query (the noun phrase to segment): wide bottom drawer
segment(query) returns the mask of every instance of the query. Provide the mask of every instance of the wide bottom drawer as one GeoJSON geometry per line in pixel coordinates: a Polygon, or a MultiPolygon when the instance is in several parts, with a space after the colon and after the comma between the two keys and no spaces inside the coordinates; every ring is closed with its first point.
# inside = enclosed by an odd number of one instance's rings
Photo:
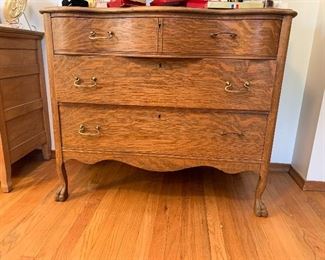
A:
{"type": "Polygon", "coordinates": [[[264,136],[267,119],[266,115],[260,114],[224,113],[210,111],[160,108],[150,108],[123,106],[79,105],[68,104],[60,106],[60,116],[62,132],[62,142],[64,150],[105,151],[110,151],[136,153],[145,153],[193,158],[243,160],[250,160],[257,161],[261,160],[264,142],[264,136]]]}

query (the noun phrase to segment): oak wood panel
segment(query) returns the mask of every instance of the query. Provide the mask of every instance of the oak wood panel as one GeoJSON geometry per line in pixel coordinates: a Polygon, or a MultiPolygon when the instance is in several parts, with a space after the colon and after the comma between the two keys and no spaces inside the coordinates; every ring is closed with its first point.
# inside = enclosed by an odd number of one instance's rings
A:
{"type": "Polygon", "coordinates": [[[34,31],[27,29],[15,28],[11,27],[1,26],[0,31],[0,36],[3,37],[8,38],[8,37],[13,39],[17,38],[22,39],[33,39],[38,40],[43,38],[44,32],[34,31]]]}
{"type": "MultiPolygon", "coordinates": [[[[2,102],[3,104],[3,100],[0,91],[0,175],[1,189],[3,192],[7,192],[11,191],[12,187],[11,174],[11,160],[9,152],[9,146],[7,138],[6,127],[5,123],[4,122],[4,112],[2,108],[3,107],[2,102]]],[[[0,82],[0,88],[2,85],[1,80],[0,82]]]]}
{"type": "Polygon", "coordinates": [[[22,116],[33,111],[37,110],[42,109],[43,105],[43,103],[41,99],[38,99],[38,100],[27,103],[22,104],[15,107],[11,107],[11,108],[5,110],[5,121],[8,121],[20,116],[22,116]]]}
{"type": "Polygon", "coordinates": [[[1,88],[0,90],[2,94],[3,100],[3,107],[6,109],[18,106],[19,105],[31,102],[37,100],[41,98],[41,93],[39,83],[39,74],[30,75],[19,77],[4,79],[3,78],[1,88]]]}
{"type": "Polygon", "coordinates": [[[161,172],[169,172],[186,169],[187,168],[202,166],[208,166],[216,168],[229,174],[237,174],[241,172],[258,172],[260,168],[260,164],[258,163],[244,160],[240,162],[227,160],[199,159],[189,157],[183,158],[180,156],[168,155],[158,155],[150,153],[147,154],[143,153],[132,153],[118,152],[100,151],[70,150],[63,148],[63,157],[65,162],[74,159],[87,164],[94,164],[104,160],[113,160],[125,163],[132,166],[150,171],[161,172]]]}
{"type": "Polygon", "coordinates": [[[14,50],[10,49],[4,50],[5,49],[0,49],[0,67],[8,67],[17,65],[22,66],[27,66],[37,64],[37,51],[35,50],[14,50]]]}
{"type": "Polygon", "coordinates": [[[49,112],[48,107],[47,92],[45,80],[45,76],[43,60],[43,54],[42,45],[41,41],[38,41],[37,46],[37,56],[39,67],[39,82],[41,95],[43,118],[45,135],[46,137],[46,142],[42,145],[41,150],[42,148],[43,159],[48,160],[52,158],[51,148],[51,136],[49,120],[49,112]]]}
{"type": "Polygon", "coordinates": [[[3,192],[8,192],[12,190],[11,171],[11,165],[16,161],[35,149],[42,149],[45,160],[50,158],[50,143],[48,115],[44,78],[42,55],[40,43],[43,33],[27,30],[3,27],[0,27],[0,174],[1,188],[3,192]]]}
{"type": "Polygon", "coordinates": [[[22,143],[26,140],[44,131],[43,118],[42,111],[43,110],[39,109],[14,119],[7,121],[7,132],[9,145],[10,149],[14,149],[14,148],[22,143]],[[39,123],[34,123],[37,122],[39,123]]]}
{"type": "Polygon", "coordinates": [[[266,117],[262,115],[241,115],[223,113],[186,111],[182,110],[133,108],[96,106],[74,106],[60,106],[60,118],[62,126],[62,145],[64,149],[92,150],[97,151],[120,151],[132,153],[150,153],[164,155],[177,155],[183,157],[221,159],[260,160],[264,142],[264,131],[266,124],[266,117]],[[94,133],[96,125],[100,126],[99,135],[91,137],[82,136],[78,133],[81,123],[86,127],[85,132],[94,133]]]}
{"type": "Polygon", "coordinates": [[[9,78],[18,77],[30,75],[34,75],[39,73],[39,65],[37,64],[33,64],[31,65],[22,65],[24,66],[19,65],[15,65],[3,67],[0,67],[0,79],[3,78],[1,79],[9,78]]]}
{"type": "Polygon", "coordinates": [[[221,109],[254,110],[268,111],[270,109],[275,69],[275,61],[269,61],[208,59],[157,59],[135,58],[82,56],[78,57],[57,55],[54,59],[56,95],[58,101],[67,102],[131,105],[138,105],[172,107],[204,108],[221,109]],[[81,82],[77,84],[88,86],[92,84],[91,78],[96,77],[96,88],[82,88],[74,86],[75,77],[79,77],[81,82]],[[243,91],[243,93],[230,93],[225,90],[227,80],[231,83],[235,91],[243,91]],[[251,83],[248,91],[243,87],[246,81],[251,83]]]}
{"type": "Polygon", "coordinates": [[[114,52],[118,51],[129,52],[148,53],[157,51],[157,42],[158,18],[124,18],[100,19],[70,18],[53,18],[52,25],[54,44],[54,51],[57,52],[65,51],[80,52],[81,55],[84,52],[98,53],[105,52],[114,52]],[[93,40],[89,39],[90,32],[96,32],[95,37],[104,37],[104,39],[99,38],[93,40]],[[112,37],[108,36],[108,32],[112,32],[112,37]]]}
{"type": "Polygon", "coordinates": [[[219,20],[180,18],[163,18],[163,53],[202,54],[249,56],[272,56],[276,58],[280,33],[282,20],[219,20]],[[210,34],[218,34],[213,37],[210,34]]]}
{"type": "Polygon", "coordinates": [[[37,49],[37,41],[34,39],[27,39],[15,38],[11,38],[1,37],[0,40],[0,49],[37,49]]]}

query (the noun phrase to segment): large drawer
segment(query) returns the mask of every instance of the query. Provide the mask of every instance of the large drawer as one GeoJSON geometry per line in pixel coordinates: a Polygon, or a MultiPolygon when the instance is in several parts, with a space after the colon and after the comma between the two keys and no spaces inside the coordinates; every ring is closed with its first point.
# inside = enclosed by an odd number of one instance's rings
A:
{"type": "Polygon", "coordinates": [[[78,57],[58,55],[54,58],[56,94],[58,101],[69,102],[128,105],[176,107],[222,109],[255,110],[269,111],[270,107],[276,63],[271,60],[236,60],[214,59],[164,59],[109,57],[90,57],[86,56],[78,57]]]}
{"type": "Polygon", "coordinates": [[[54,45],[54,53],[78,53],[82,54],[87,53],[100,53],[121,52],[126,53],[130,52],[135,53],[153,53],[157,51],[157,42],[158,18],[119,18],[103,19],[71,18],[61,18],[52,18],[52,25],[54,45]]]}
{"type": "Polygon", "coordinates": [[[275,57],[277,52],[281,27],[281,20],[238,20],[197,19],[181,18],[165,18],[163,21],[163,53],[175,53],[191,55],[207,55],[211,54],[215,55],[238,56],[252,56],[275,57]]]}
{"type": "Polygon", "coordinates": [[[267,117],[265,115],[237,114],[208,112],[179,109],[127,107],[119,106],[77,105],[66,105],[60,106],[60,114],[63,150],[99,151],[112,151],[130,153],[145,153],[185,157],[236,160],[261,160],[262,155],[267,117]]]}

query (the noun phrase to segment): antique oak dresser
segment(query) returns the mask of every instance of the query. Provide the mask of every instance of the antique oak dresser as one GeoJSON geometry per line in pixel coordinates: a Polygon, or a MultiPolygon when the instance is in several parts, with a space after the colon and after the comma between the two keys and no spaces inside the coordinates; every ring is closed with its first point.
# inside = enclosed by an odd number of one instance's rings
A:
{"type": "Polygon", "coordinates": [[[41,45],[41,40],[43,37],[43,33],[33,31],[4,27],[0,27],[0,171],[1,191],[8,192],[12,189],[11,172],[11,165],[18,160],[35,149],[42,149],[44,159],[50,159],[51,152],[50,148],[50,135],[48,117],[48,111],[44,78],[44,74],[41,45]]]}
{"type": "Polygon", "coordinates": [[[155,171],[172,171],[195,166],[211,166],[228,173],[253,171],[259,174],[254,210],[257,216],[267,216],[268,212],[261,198],[266,186],[267,176],[291,23],[296,14],[293,10],[270,9],[212,10],[177,7],[146,7],[113,9],[95,9],[67,7],[42,10],[44,16],[51,85],[56,147],[57,170],[61,183],[56,195],[56,201],[65,201],[68,195],[68,182],[64,163],[71,158],[92,164],[102,160],[116,160],[138,167],[155,171]]]}

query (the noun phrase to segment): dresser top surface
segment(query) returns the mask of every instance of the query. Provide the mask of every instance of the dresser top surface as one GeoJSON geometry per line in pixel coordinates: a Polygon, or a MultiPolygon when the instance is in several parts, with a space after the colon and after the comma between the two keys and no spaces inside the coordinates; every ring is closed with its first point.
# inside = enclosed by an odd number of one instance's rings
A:
{"type": "Polygon", "coordinates": [[[119,8],[96,8],[74,7],[57,7],[47,8],[40,11],[42,13],[74,13],[107,14],[118,13],[122,14],[133,13],[164,13],[168,12],[173,13],[201,14],[230,15],[289,15],[295,17],[298,13],[290,9],[271,8],[255,9],[206,9],[182,7],[162,6],[156,6],[146,7],[141,7],[119,8]]]}
{"type": "Polygon", "coordinates": [[[0,25],[0,37],[2,33],[8,34],[19,35],[24,35],[26,37],[30,36],[42,38],[44,33],[37,31],[33,31],[25,29],[15,28],[3,26],[0,25]]]}

